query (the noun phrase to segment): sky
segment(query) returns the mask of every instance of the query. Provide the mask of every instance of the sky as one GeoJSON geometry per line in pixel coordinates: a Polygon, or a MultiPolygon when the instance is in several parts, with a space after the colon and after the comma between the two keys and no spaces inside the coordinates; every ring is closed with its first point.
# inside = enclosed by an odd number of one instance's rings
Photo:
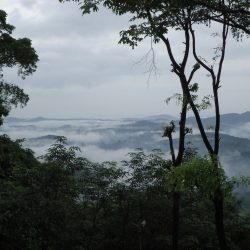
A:
{"type": "MultiPolygon", "coordinates": [[[[13,109],[10,115],[18,117],[35,117],[40,116],[52,118],[107,117],[111,118],[124,117],[141,117],[150,115],[167,114],[177,116],[180,111],[175,102],[166,105],[165,99],[180,91],[178,79],[171,71],[170,62],[163,44],[153,45],[157,70],[150,76],[148,72],[152,58],[152,53],[148,53],[151,47],[151,40],[147,39],[133,50],[128,46],[118,44],[119,38],[119,32],[129,26],[129,16],[116,16],[107,10],[101,9],[98,13],[82,16],[79,6],[75,3],[60,3],[56,0],[1,0],[1,8],[8,13],[8,22],[17,27],[12,36],[30,38],[39,56],[38,70],[24,80],[17,76],[17,69],[8,69],[4,70],[6,80],[23,88],[30,98],[28,105],[23,109],[13,109]]],[[[250,39],[243,39],[242,43],[229,38],[227,52],[223,72],[220,93],[221,113],[228,113],[235,112],[239,113],[250,110],[250,87],[249,83],[250,75],[249,67],[250,63],[250,39]]],[[[218,39],[210,35],[219,27],[213,27],[209,30],[197,27],[198,52],[201,56],[207,58],[213,58],[213,48],[218,46],[218,39]]],[[[173,51],[177,58],[181,57],[183,50],[182,35],[175,31],[170,31],[168,36],[173,47],[173,51]]],[[[210,94],[210,80],[202,70],[195,79],[200,85],[200,96],[210,94]]],[[[213,114],[213,108],[204,113],[205,117],[213,114]]]]}

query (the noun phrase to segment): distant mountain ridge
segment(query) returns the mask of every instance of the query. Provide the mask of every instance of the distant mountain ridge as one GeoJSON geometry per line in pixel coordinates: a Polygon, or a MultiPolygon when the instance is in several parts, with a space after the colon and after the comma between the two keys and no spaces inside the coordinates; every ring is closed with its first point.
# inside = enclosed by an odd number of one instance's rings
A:
{"type": "Polygon", "coordinates": [[[88,120],[111,120],[113,119],[95,118],[47,118],[43,117],[27,118],[22,118],[10,117],[6,117],[5,119],[5,123],[25,122],[33,122],[50,121],[71,121],[88,120]]]}
{"type": "MultiPolygon", "coordinates": [[[[90,118],[86,117],[80,118],[48,118],[44,117],[24,118],[10,117],[12,116],[4,118],[6,123],[21,122],[30,122],[51,121],[63,121],[92,120],[118,120],[119,119],[114,118],[90,118]]],[[[247,111],[243,113],[231,113],[221,114],[221,122],[224,123],[235,123],[250,122],[250,111],[247,111]]],[[[121,120],[155,120],[159,121],[160,120],[165,121],[172,120],[176,120],[178,119],[174,116],[166,114],[161,114],[159,115],[153,115],[144,117],[134,118],[119,118],[120,121],[121,120]]],[[[214,123],[215,119],[215,117],[214,116],[210,117],[202,118],[202,121],[207,124],[212,123],[214,123]]],[[[196,124],[196,121],[194,116],[192,116],[187,118],[187,122],[192,124],[196,124]]]]}
{"type": "MultiPolygon", "coordinates": [[[[22,138],[26,138],[24,145],[35,151],[37,156],[45,153],[49,146],[55,142],[56,136],[63,136],[67,137],[69,141],[69,145],[79,146],[84,154],[92,160],[96,161],[113,160],[123,160],[127,153],[133,151],[137,148],[141,148],[149,151],[155,148],[160,148],[166,155],[169,151],[168,140],[162,137],[165,125],[171,120],[176,120],[174,117],[165,115],[157,115],[148,117],[120,119],[93,119],[89,118],[67,119],[58,119],[38,117],[30,119],[22,119],[11,117],[6,119],[4,125],[0,127],[0,132],[7,134],[13,139],[22,138]]],[[[233,113],[221,115],[221,157],[226,164],[231,166],[236,161],[240,167],[238,168],[250,174],[250,169],[249,165],[250,159],[250,111],[240,114],[233,113]]],[[[191,141],[191,146],[198,149],[201,154],[206,153],[203,143],[198,131],[194,129],[194,134],[186,137],[186,142],[191,141]]],[[[205,126],[213,125],[215,117],[203,118],[205,126]]],[[[194,117],[190,117],[186,119],[188,126],[196,127],[196,122],[194,117]]],[[[209,139],[213,144],[213,133],[207,132],[209,139]]],[[[177,138],[174,143],[177,144],[177,138]]],[[[179,136],[177,132],[175,136],[179,136]]]]}
{"type": "MultiPolygon", "coordinates": [[[[243,123],[250,122],[250,111],[246,111],[248,112],[240,113],[242,114],[234,113],[222,114],[220,118],[221,118],[221,123],[222,127],[226,124],[234,125],[243,123]]],[[[202,120],[205,126],[209,126],[214,124],[215,122],[215,117],[213,116],[214,117],[203,118],[202,120]]],[[[192,116],[187,118],[187,123],[190,124],[195,125],[196,127],[196,122],[195,117],[192,116]]]]}

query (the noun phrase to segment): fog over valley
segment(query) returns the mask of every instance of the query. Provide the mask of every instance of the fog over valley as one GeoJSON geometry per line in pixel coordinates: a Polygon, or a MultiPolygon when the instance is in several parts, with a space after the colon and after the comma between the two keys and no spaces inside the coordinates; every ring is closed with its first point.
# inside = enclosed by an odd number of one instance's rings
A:
{"type": "MultiPolygon", "coordinates": [[[[49,147],[54,143],[57,136],[64,136],[68,138],[68,145],[80,147],[82,155],[93,161],[99,162],[106,161],[116,161],[120,162],[128,157],[128,153],[140,148],[148,152],[154,149],[161,149],[165,155],[166,158],[170,158],[168,140],[162,137],[164,128],[169,121],[178,119],[174,117],[166,115],[160,115],[158,116],[151,116],[142,118],[112,119],[47,119],[41,117],[30,119],[7,118],[0,130],[2,134],[7,134],[13,139],[25,138],[23,145],[33,150],[37,156],[43,155],[49,147]]],[[[250,112],[246,112],[242,114],[224,114],[221,118],[221,160],[224,168],[228,175],[250,175],[250,170],[249,166],[250,158],[250,112]],[[237,161],[237,166],[233,163],[237,161]]],[[[189,117],[187,120],[187,125],[193,128],[193,134],[188,136],[186,140],[189,147],[196,148],[201,154],[207,154],[196,128],[196,123],[194,117],[189,117]]],[[[214,118],[203,118],[204,126],[208,128],[214,124],[214,118]]],[[[178,133],[175,133],[175,146],[177,145],[178,133]]],[[[213,140],[213,134],[208,130],[210,140],[213,140]]]]}

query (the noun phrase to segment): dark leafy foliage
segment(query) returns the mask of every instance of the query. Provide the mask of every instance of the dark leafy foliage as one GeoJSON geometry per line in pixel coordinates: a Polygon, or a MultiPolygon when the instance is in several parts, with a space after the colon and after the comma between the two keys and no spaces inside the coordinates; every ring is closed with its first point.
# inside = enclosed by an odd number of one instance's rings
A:
{"type": "Polygon", "coordinates": [[[146,37],[149,36],[154,37],[154,41],[158,43],[161,34],[167,34],[170,28],[178,29],[182,29],[185,22],[183,19],[183,10],[187,9],[192,12],[191,19],[192,23],[202,23],[209,25],[211,22],[224,23],[224,16],[227,16],[228,23],[232,30],[234,36],[239,39],[244,33],[248,35],[250,34],[250,13],[249,11],[250,5],[248,0],[227,0],[223,1],[219,0],[211,0],[207,1],[201,0],[150,0],[139,0],[135,1],[131,0],[58,0],[61,2],[71,1],[79,4],[83,14],[88,14],[91,12],[96,12],[102,6],[112,10],[117,15],[123,15],[128,13],[134,16],[129,20],[136,23],[132,25],[126,30],[121,32],[121,43],[128,44],[133,47],[135,46],[146,37]],[[148,21],[148,11],[153,12],[153,17],[152,22],[148,21]],[[153,21],[154,25],[151,25],[153,21]]]}
{"type": "MultiPolygon", "coordinates": [[[[148,250],[159,249],[169,249],[171,245],[171,210],[172,206],[171,194],[168,190],[168,173],[171,166],[169,161],[162,158],[162,154],[158,151],[147,154],[140,150],[130,154],[130,158],[123,162],[123,167],[118,167],[115,162],[94,163],[77,156],[77,148],[67,147],[65,138],[60,137],[43,158],[43,163],[37,161],[30,150],[23,149],[20,142],[11,141],[7,136],[1,136],[0,147],[1,170],[0,191],[0,248],[9,250],[24,249],[36,250],[49,249],[86,249],[90,250],[123,249],[131,250],[144,249],[148,250]],[[9,166],[7,172],[5,166],[9,166]]],[[[213,202],[192,186],[190,189],[186,188],[181,194],[180,249],[218,249],[213,218],[213,202]]],[[[240,213],[240,203],[231,195],[226,200],[225,219],[231,249],[247,249],[249,242],[249,216],[240,213]]]]}
{"type": "Polygon", "coordinates": [[[11,25],[6,22],[7,15],[5,11],[0,10],[0,126],[3,122],[3,117],[7,117],[12,107],[16,107],[20,104],[20,107],[24,107],[27,103],[29,99],[28,95],[24,93],[23,89],[22,89],[15,85],[5,82],[3,78],[3,68],[7,67],[9,68],[18,67],[18,74],[23,78],[35,72],[37,67],[38,57],[34,48],[32,47],[31,40],[27,38],[23,38],[17,39],[12,37],[12,33],[15,27],[11,25]]]}
{"type": "Polygon", "coordinates": [[[29,149],[23,149],[21,145],[23,140],[19,140],[13,141],[6,135],[1,135],[0,138],[0,178],[2,179],[11,177],[13,175],[13,171],[17,168],[21,167],[29,169],[33,167],[34,166],[39,165],[39,163],[33,155],[33,152],[29,149]]]}
{"type": "Polygon", "coordinates": [[[27,76],[35,71],[37,67],[36,64],[38,60],[38,57],[33,47],[31,47],[31,40],[27,38],[16,39],[11,36],[13,31],[15,27],[7,23],[6,20],[7,15],[5,11],[0,10],[0,70],[4,67],[11,67],[18,66],[18,73],[23,77],[27,76]]]}

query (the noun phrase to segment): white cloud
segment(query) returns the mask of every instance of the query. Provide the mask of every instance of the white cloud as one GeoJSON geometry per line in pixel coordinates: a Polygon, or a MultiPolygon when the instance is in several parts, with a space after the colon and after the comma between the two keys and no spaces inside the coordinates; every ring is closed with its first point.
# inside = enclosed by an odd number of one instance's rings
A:
{"type": "Polygon", "coordinates": [[[118,150],[105,150],[93,145],[91,145],[89,146],[84,147],[82,151],[83,155],[86,155],[89,160],[96,162],[111,161],[115,161],[119,162],[128,158],[128,152],[132,152],[135,150],[127,148],[123,148],[118,150]]]}
{"type": "MultiPolygon", "coordinates": [[[[163,102],[167,97],[180,90],[178,79],[170,71],[170,65],[166,49],[162,44],[155,46],[156,61],[160,75],[156,78],[152,77],[148,85],[146,72],[147,68],[146,64],[140,65],[136,64],[145,54],[150,47],[149,39],[134,50],[125,46],[117,45],[120,30],[128,26],[128,16],[116,16],[103,8],[99,13],[83,16],[75,3],[60,4],[57,0],[10,0],[1,0],[1,7],[9,13],[9,21],[16,26],[15,36],[20,37],[26,36],[31,38],[40,58],[37,72],[23,81],[16,76],[16,71],[6,70],[6,79],[21,86],[30,96],[31,100],[26,109],[13,111],[11,115],[23,116],[72,117],[107,115],[105,116],[126,116],[147,115],[163,113],[178,115],[179,109],[173,104],[167,107],[163,102]]],[[[230,39],[228,45],[227,55],[223,74],[221,94],[221,112],[241,112],[249,109],[250,103],[248,96],[249,88],[247,84],[249,76],[248,66],[250,61],[246,52],[249,48],[248,40],[238,43],[230,39]]],[[[199,29],[198,50],[200,55],[211,58],[211,53],[217,42],[209,34],[208,29],[199,29]]],[[[171,31],[169,35],[175,53],[179,59],[183,54],[182,36],[180,32],[171,31]]],[[[204,70],[195,79],[201,85],[200,94],[211,93],[209,79],[204,76],[204,70]]],[[[209,110],[207,114],[211,114],[213,110],[209,110]]]]}

